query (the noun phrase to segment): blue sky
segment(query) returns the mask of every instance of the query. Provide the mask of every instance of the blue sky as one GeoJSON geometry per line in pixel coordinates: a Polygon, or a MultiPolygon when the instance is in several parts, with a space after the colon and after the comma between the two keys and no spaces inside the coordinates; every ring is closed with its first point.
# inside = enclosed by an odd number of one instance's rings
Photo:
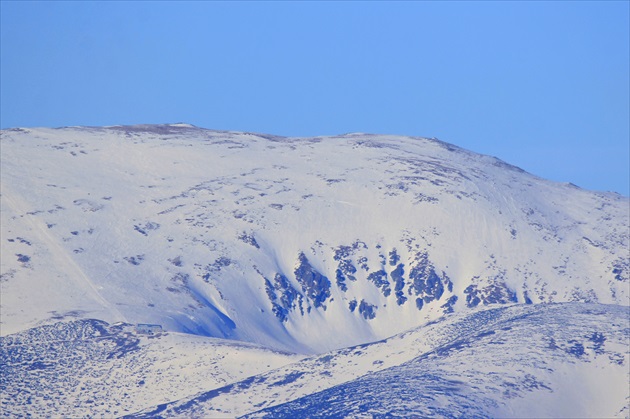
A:
{"type": "Polygon", "coordinates": [[[434,137],[477,152],[494,155],[541,177],[576,184],[587,189],[612,190],[629,196],[630,168],[630,1],[486,2],[66,2],[1,1],[0,127],[17,127],[187,122],[203,127],[302,136],[360,132],[400,134],[434,137]]]}

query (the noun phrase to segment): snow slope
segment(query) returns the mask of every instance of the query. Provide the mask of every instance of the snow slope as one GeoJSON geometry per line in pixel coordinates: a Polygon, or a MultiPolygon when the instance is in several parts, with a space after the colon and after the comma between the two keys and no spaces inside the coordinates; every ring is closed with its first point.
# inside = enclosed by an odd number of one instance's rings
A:
{"type": "Polygon", "coordinates": [[[302,357],[269,350],[254,344],[169,332],[151,336],[136,333],[135,328],[127,324],[109,325],[101,320],[88,320],[63,321],[0,338],[1,405],[2,417],[23,417],[28,414],[34,417],[116,417],[158,404],[188,396],[197,392],[219,387],[297,360],[302,357]]]}
{"type": "Polygon", "coordinates": [[[540,179],[492,157],[479,155],[433,139],[348,133],[337,137],[297,138],[207,130],[184,124],[47,129],[14,129],[1,131],[1,336],[67,318],[158,323],[169,331],[240,340],[301,353],[317,353],[382,339],[438,318],[451,311],[463,313],[478,306],[513,303],[588,302],[629,305],[629,199],[613,193],[593,192],[540,179]]]}
{"type": "Polygon", "coordinates": [[[285,418],[318,417],[514,417],[522,418],[563,417],[627,417],[630,413],[629,366],[630,312],[628,307],[583,303],[516,305],[480,310],[464,315],[451,315],[427,325],[376,343],[349,348],[302,360],[230,385],[130,415],[135,418],[196,417],[281,417],[285,418]]]}
{"type": "Polygon", "coordinates": [[[99,320],[77,320],[63,321],[0,338],[0,401],[4,417],[47,416],[158,418],[175,417],[371,417],[375,416],[430,417],[628,417],[630,398],[629,382],[630,307],[587,303],[531,304],[472,309],[469,313],[449,314],[433,322],[379,342],[341,349],[307,358],[273,351],[252,344],[169,332],[151,336],[138,334],[130,324],[109,325],[99,320]]]}

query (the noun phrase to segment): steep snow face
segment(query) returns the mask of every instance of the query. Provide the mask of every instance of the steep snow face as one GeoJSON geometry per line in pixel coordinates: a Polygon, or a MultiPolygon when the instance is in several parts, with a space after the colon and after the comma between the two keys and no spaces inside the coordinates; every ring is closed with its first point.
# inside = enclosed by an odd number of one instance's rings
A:
{"type": "Polygon", "coordinates": [[[2,335],[66,317],[163,324],[166,330],[251,341],[303,353],[324,351],[381,339],[443,315],[488,304],[561,302],[572,301],[629,304],[629,199],[616,194],[592,192],[540,179],[491,157],[476,154],[433,139],[353,134],[334,137],[298,138],[206,130],[183,124],[91,128],[2,130],[1,247],[2,335]]]}

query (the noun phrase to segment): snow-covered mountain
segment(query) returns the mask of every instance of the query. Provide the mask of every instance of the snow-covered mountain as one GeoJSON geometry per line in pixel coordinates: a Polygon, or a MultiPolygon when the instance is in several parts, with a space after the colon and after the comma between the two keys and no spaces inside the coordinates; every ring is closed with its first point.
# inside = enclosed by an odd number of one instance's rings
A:
{"type": "Polygon", "coordinates": [[[11,130],[2,131],[2,334],[6,334],[68,315],[116,321],[161,323],[167,330],[250,341],[288,350],[319,352],[382,339],[440,316],[446,312],[485,304],[581,301],[628,305],[628,199],[612,193],[598,193],[542,180],[491,157],[478,155],[432,139],[351,134],[337,137],[287,138],[208,130],[181,125],[11,130]]]}
{"type": "MultiPolygon", "coordinates": [[[[31,367],[68,380],[68,376],[31,354],[49,353],[39,341],[73,341],[65,350],[86,361],[85,370],[115,370],[115,358],[129,369],[157,370],[127,356],[115,357],[118,346],[131,345],[135,354],[155,353],[155,362],[200,366],[190,387],[178,386],[175,372],[148,387],[128,377],[128,400],[96,409],[93,399],[75,390],[87,414],[127,414],[144,410],[196,415],[190,406],[203,406],[193,395],[218,403],[216,394],[250,389],[234,400],[259,400],[246,409],[224,408],[227,415],[262,414],[279,415],[320,406],[316,393],[349,403],[347,393],[377,398],[372,381],[392,382],[408,373],[408,380],[419,380],[421,370],[433,371],[422,382],[439,393],[456,381],[462,392],[480,391],[479,410],[452,410],[467,415],[518,415],[523,406],[491,397],[492,379],[477,378],[486,363],[469,374],[453,373],[456,363],[480,362],[500,350],[487,341],[497,338],[513,342],[502,361],[507,365],[522,359],[518,345],[529,334],[536,349],[523,372],[543,388],[560,388],[558,375],[543,375],[544,363],[569,367],[575,358],[603,373],[627,370],[628,317],[630,298],[630,199],[614,193],[594,192],[541,179],[492,157],[477,154],[434,139],[349,133],[333,137],[297,138],[203,129],[184,124],[44,129],[11,129],[1,131],[1,241],[0,301],[3,368],[3,404],[19,408],[35,401],[10,403],[4,394],[29,394],[21,383],[31,367]],[[354,347],[386,339],[407,331],[424,336],[414,349],[396,349],[396,337],[386,340],[388,353],[402,356],[368,358],[371,366],[333,375],[310,373],[308,390],[287,389],[298,371],[317,370],[308,355],[354,358],[354,347]],[[250,348],[252,362],[230,376],[210,374],[205,358],[186,355],[194,345],[214,350],[217,337],[228,347],[250,348]],[[436,363],[429,360],[448,342],[464,339],[450,324],[473,325],[483,333],[485,315],[520,324],[509,329],[488,329],[494,337],[466,332],[464,345],[436,363]],[[152,340],[113,324],[159,323],[167,333],[152,340]],[[565,333],[555,349],[542,345],[567,319],[584,315],[589,318],[565,333]],[[279,396],[263,400],[252,395],[263,383],[278,382],[279,396]],[[597,352],[602,331],[609,334],[605,356],[597,352]],[[521,315],[534,320],[550,315],[550,326],[537,330],[540,321],[519,320],[521,315]],[[86,338],[62,338],[79,330],[88,330],[86,338]],[[571,338],[583,346],[583,354],[572,353],[571,338]],[[31,355],[16,354],[17,342],[31,355]],[[464,356],[461,348],[477,348],[464,356]]],[[[436,393],[423,401],[414,399],[406,410],[443,407],[436,393]]],[[[516,382],[506,367],[497,371],[496,388],[516,382]]],[[[67,412],[65,402],[58,399],[51,411],[67,412]]],[[[67,380],[56,384],[59,394],[68,395],[67,380]]],[[[374,402],[374,413],[393,408],[374,402]]],[[[402,397],[403,387],[382,397],[402,397]]],[[[522,402],[529,391],[514,390],[522,402]]],[[[613,399],[625,404],[627,392],[613,399]]],[[[357,408],[347,415],[371,412],[357,408]]],[[[609,414],[629,415],[620,409],[609,414]]]]}

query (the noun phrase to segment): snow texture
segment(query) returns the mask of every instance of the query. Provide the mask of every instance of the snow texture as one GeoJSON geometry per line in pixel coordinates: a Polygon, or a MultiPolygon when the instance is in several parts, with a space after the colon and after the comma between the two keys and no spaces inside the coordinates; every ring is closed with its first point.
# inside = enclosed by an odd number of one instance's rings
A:
{"type": "MultiPolygon", "coordinates": [[[[256,405],[246,402],[248,394],[235,407],[228,403],[211,414],[293,416],[297,411],[325,414],[321,402],[324,397],[344,415],[518,416],[539,406],[535,415],[572,415],[578,410],[552,410],[561,405],[599,416],[558,386],[589,391],[598,382],[610,394],[593,396],[592,405],[627,406],[626,384],[601,384],[600,377],[627,367],[627,310],[630,303],[630,200],[615,193],[585,191],[570,184],[548,182],[490,156],[479,155],[435,139],[353,133],[334,137],[288,138],[264,134],[207,130],[187,124],[11,129],[0,131],[0,336],[2,336],[2,410],[19,417],[28,410],[43,415],[124,415],[162,406],[160,411],[195,416],[195,409],[167,403],[175,400],[194,400],[194,393],[222,396],[276,382],[278,396],[261,395],[256,405]],[[239,381],[307,356],[339,356],[406,331],[424,331],[457,321],[474,323],[475,315],[521,311],[537,318],[545,313],[553,317],[548,333],[527,322],[519,334],[516,327],[470,338],[465,345],[446,351],[464,356],[441,356],[430,362],[428,354],[446,343],[426,341],[410,352],[391,346],[396,359],[337,376],[332,366],[322,363],[321,375],[314,377],[308,369],[289,370],[274,381],[239,381]],[[250,358],[237,373],[220,360],[205,372],[194,368],[206,347],[246,348],[250,358]],[[494,377],[476,369],[477,358],[490,354],[499,362],[501,355],[487,348],[504,347],[506,363],[531,362],[517,378],[505,367],[494,377]],[[128,372],[157,370],[133,357],[150,352],[157,362],[182,366],[165,374],[161,385],[128,372]],[[582,306],[604,314],[590,318],[570,339],[557,317],[578,316],[582,306]],[[166,332],[152,338],[132,332],[132,324],[159,324],[166,332]],[[389,404],[414,388],[427,396],[394,408],[389,404]],[[104,371],[119,371],[110,381],[87,378],[92,370],[100,378],[104,371]],[[61,353],[84,363],[71,373],[61,353]],[[499,336],[514,343],[510,349],[490,342],[499,336]],[[286,389],[309,378],[311,384],[298,392],[286,389]],[[195,377],[190,385],[179,385],[191,367],[195,377]],[[558,348],[540,347],[550,335],[558,348]],[[112,399],[88,395],[90,386],[112,399]],[[597,344],[612,351],[606,356],[596,351],[597,344]],[[562,393],[562,403],[544,397],[562,393]],[[40,385],[27,377],[36,376],[50,385],[40,385]],[[618,318],[619,330],[605,322],[618,318]],[[118,381],[126,389],[121,394],[113,386],[118,381]],[[391,383],[386,391],[373,382],[391,383]],[[447,403],[439,390],[455,398],[447,403]],[[395,387],[396,376],[408,384],[395,387]],[[533,346],[529,355],[519,352],[533,346]]],[[[434,332],[453,342],[449,328],[434,332]]],[[[628,410],[606,411],[606,415],[628,416],[628,410]]]]}

